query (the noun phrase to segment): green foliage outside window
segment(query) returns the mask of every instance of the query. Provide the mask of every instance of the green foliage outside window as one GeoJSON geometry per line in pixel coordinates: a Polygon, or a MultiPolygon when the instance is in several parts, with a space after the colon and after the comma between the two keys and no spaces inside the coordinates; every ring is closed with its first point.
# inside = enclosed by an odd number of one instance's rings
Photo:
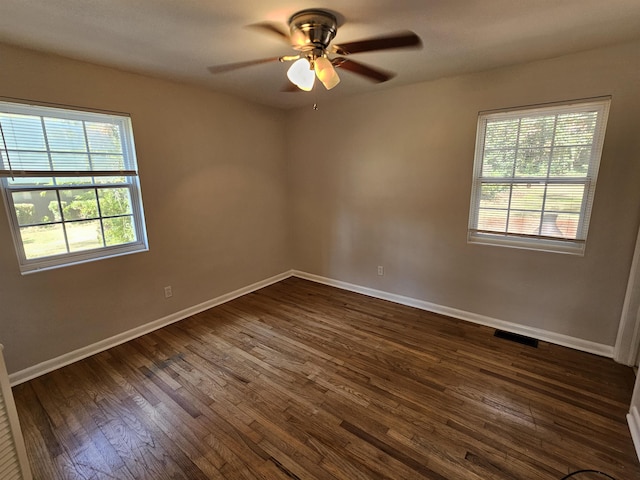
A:
{"type": "Polygon", "coordinates": [[[33,222],[34,214],[34,205],[26,203],[21,203],[19,204],[15,204],[16,213],[18,220],[21,225],[29,224],[33,222]]]}
{"type": "MultiPolygon", "coordinates": [[[[128,189],[124,188],[99,188],[96,200],[96,189],[66,190],[61,190],[61,201],[62,213],[65,221],[84,220],[103,218],[102,228],[95,233],[102,242],[102,229],[104,232],[104,240],[106,245],[119,245],[135,241],[135,231],[131,215],[131,201],[128,189]]],[[[59,205],[57,201],[50,201],[49,207],[54,219],[60,221],[59,205]]]]}

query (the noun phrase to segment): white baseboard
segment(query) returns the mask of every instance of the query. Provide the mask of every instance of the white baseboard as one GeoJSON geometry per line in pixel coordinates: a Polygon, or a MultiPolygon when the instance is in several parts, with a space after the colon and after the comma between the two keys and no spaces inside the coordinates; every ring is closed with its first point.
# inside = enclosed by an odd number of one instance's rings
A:
{"type": "Polygon", "coordinates": [[[98,342],[67,353],[60,356],[35,365],[9,375],[11,386],[17,385],[103,351],[121,344],[201,312],[285,279],[292,276],[292,271],[288,271],[266,279],[180,311],[98,342]]]}
{"type": "Polygon", "coordinates": [[[399,295],[332,279],[300,271],[294,270],[293,276],[351,291],[432,312],[475,323],[535,338],[541,340],[582,351],[606,357],[612,358],[614,347],[593,342],[553,332],[505,321],[482,315],[399,295]]]}
{"type": "MultiPolygon", "coordinates": [[[[19,371],[9,375],[10,383],[14,386],[126,342],[203,311],[278,282],[292,276],[374,297],[467,321],[535,338],[544,341],[611,358],[613,354],[613,346],[604,345],[540,329],[521,325],[412,298],[390,293],[295,270],[291,270],[277,275],[207,301],[138,327],[19,371]]],[[[640,418],[635,424],[640,426],[640,418]]]]}
{"type": "Polygon", "coordinates": [[[640,459],[640,413],[634,405],[627,416],[628,424],[632,438],[636,451],[639,461],[640,459]]]}

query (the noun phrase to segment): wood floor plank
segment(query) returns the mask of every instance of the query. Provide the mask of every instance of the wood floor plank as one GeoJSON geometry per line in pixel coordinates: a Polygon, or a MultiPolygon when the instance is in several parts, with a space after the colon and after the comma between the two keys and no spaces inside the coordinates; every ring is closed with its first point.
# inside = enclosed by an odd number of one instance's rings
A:
{"type": "Polygon", "coordinates": [[[625,420],[634,381],[633,370],[603,358],[540,341],[537,349],[494,337],[490,328],[294,278],[290,278],[13,388],[34,476],[39,479],[139,479],[354,480],[377,479],[553,480],[579,469],[598,469],[618,480],[640,479],[640,468],[625,420]]]}

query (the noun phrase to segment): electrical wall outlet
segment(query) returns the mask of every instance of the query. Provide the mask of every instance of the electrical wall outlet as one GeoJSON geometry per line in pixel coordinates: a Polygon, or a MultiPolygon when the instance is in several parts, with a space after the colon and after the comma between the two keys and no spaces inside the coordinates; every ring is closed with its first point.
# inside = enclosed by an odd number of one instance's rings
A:
{"type": "Polygon", "coordinates": [[[378,266],[377,269],[377,273],[379,276],[383,276],[384,274],[384,267],[382,266],[378,266]]]}
{"type": "Polygon", "coordinates": [[[172,297],[172,288],[171,286],[168,286],[164,287],[164,292],[165,298],[169,298],[172,297]]]}

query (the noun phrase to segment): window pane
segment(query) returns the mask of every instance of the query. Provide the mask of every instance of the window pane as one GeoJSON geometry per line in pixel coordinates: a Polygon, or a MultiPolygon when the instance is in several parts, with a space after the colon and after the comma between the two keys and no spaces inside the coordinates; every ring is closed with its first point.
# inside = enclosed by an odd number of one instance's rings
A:
{"type": "Polygon", "coordinates": [[[550,148],[543,148],[539,149],[535,148],[518,149],[516,164],[516,168],[515,177],[547,177],[549,165],[551,150],[550,148]]]}
{"type": "Polygon", "coordinates": [[[50,163],[48,154],[45,152],[33,152],[9,150],[9,156],[3,155],[4,163],[4,169],[9,169],[9,162],[13,170],[50,170],[50,163]]]}
{"type": "Polygon", "coordinates": [[[577,235],[580,219],[580,214],[559,214],[556,221],[556,225],[562,233],[562,237],[565,238],[575,239],[578,238],[578,233],[577,235]]]}
{"type": "Polygon", "coordinates": [[[553,152],[551,163],[550,172],[551,176],[585,177],[588,172],[589,163],[591,159],[591,146],[572,146],[570,147],[556,147],[553,152]]]}
{"type": "Polygon", "coordinates": [[[76,189],[72,190],[60,190],[60,197],[62,204],[64,219],[65,221],[98,218],[98,206],[95,191],[94,189],[76,189]]]}
{"type": "Polygon", "coordinates": [[[92,152],[115,153],[122,153],[122,143],[120,135],[120,130],[118,125],[110,123],[86,122],[86,127],[90,150],[92,152]]]}
{"type": "Polygon", "coordinates": [[[27,192],[12,192],[12,197],[17,219],[20,226],[54,222],[60,220],[60,214],[56,191],[29,191],[27,192]]]}
{"type": "Polygon", "coordinates": [[[481,191],[480,208],[508,208],[509,204],[509,199],[511,186],[507,184],[482,184],[481,191]]]}
{"type": "Polygon", "coordinates": [[[485,150],[483,159],[482,170],[482,176],[487,177],[513,177],[516,149],[505,149],[497,150],[493,150],[485,150]]]}
{"type": "Polygon", "coordinates": [[[8,186],[19,186],[17,187],[26,186],[40,186],[53,185],[54,181],[52,177],[16,177],[12,178],[8,177],[6,179],[8,186]]]}
{"type": "Polygon", "coordinates": [[[597,117],[597,112],[581,112],[579,113],[572,113],[559,115],[558,119],[555,143],[557,146],[570,145],[591,145],[593,141],[597,117]]]}
{"type": "Polygon", "coordinates": [[[563,212],[580,213],[582,206],[585,186],[581,184],[576,185],[572,184],[556,184],[547,186],[547,197],[545,205],[545,210],[550,211],[563,212]]]}
{"type": "Polygon", "coordinates": [[[132,213],[130,193],[128,188],[100,188],[98,191],[100,206],[102,216],[117,216],[132,213]]]}
{"type": "Polygon", "coordinates": [[[107,184],[111,185],[124,184],[128,183],[127,181],[127,177],[123,176],[101,176],[97,177],[94,177],[96,184],[107,184]]]}
{"type": "Polygon", "coordinates": [[[27,225],[31,225],[37,223],[40,223],[35,220],[35,208],[33,202],[25,202],[25,200],[16,197],[14,193],[14,206],[18,223],[20,226],[27,225]]]}
{"type": "Polygon", "coordinates": [[[100,224],[100,220],[91,220],[89,221],[75,222],[65,224],[67,233],[70,251],[74,252],[91,249],[100,248],[104,246],[100,224]]]}
{"type": "Polygon", "coordinates": [[[68,152],[72,151],[81,152],[86,152],[87,150],[83,125],[82,121],[73,120],[62,118],[44,118],[47,138],[50,150],[55,151],[68,152]]]}
{"type": "Polygon", "coordinates": [[[541,212],[532,212],[514,211],[512,210],[509,215],[508,230],[506,230],[510,233],[522,234],[529,235],[539,235],[541,215],[541,212]]]}
{"type": "Polygon", "coordinates": [[[540,231],[540,234],[544,236],[560,237],[564,236],[557,223],[558,214],[554,213],[544,213],[542,219],[542,223],[540,231]]]}
{"type": "Polygon", "coordinates": [[[511,119],[507,120],[488,121],[486,125],[485,138],[485,149],[492,149],[512,147],[516,145],[518,136],[519,119],[511,119]]]}
{"type": "Polygon", "coordinates": [[[125,163],[123,155],[103,154],[92,154],[91,159],[93,167],[93,170],[125,170],[125,163]]]}
{"type": "Polygon", "coordinates": [[[533,148],[550,147],[553,143],[555,119],[554,115],[549,116],[542,116],[523,118],[520,125],[520,129],[518,141],[519,148],[533,148]]]}
{"type": "Polygon", "coordinates": [[[43,133],[41,120],[39,116],[33,116],[4,113],[0,115],[0,120],[8,150],[17,150],[15,149],[46,151],[46,145],[43,133]]]}
{"type": "Polygon", "coordinates": [[[55,185],[65,186],[82,185],[92,184],[92,177],[55,177],[55,185]]]}
{"type": "Polygon", "coordinates": [[[545,190],[545,186],[536,184],[536,185],[529,184],[525,185],[514,185],[512,195],[510,208],[514,209],[523,210],[541,210],[543,202],[545,190]]]}
{"type": "Polygon", "coordinates": [[[479,210],[478,223],[478,229],[482,230],[498,232],[506,232],[507,210],[496,210],[482,209],[479,210]]]}
{"type": "Polygon", "coordinates": [[[54,171],[55,170],[87,171],[92,169],[89,160],[89,156],[86,154],[62,153],[52,153],[51,156],[54,171]]]}
{"type": "Polygon", "coordinates": [[[63,228],[61,224],[43,225],[45,226],[24,227],[20,228],[20,233],[25,253],[26,259],[32,259],[67,253],[67,250],[65,241],[63,228]]]}
{"type": "Polygon", "coordinates": [[[118,245],[135,242],[136,238],[134,224],[132,216],[125,216],[123,217],[118,217],[105,219],[103,220],[105,239],[106,245],[110,246],[114,245],[118,245]]]}

